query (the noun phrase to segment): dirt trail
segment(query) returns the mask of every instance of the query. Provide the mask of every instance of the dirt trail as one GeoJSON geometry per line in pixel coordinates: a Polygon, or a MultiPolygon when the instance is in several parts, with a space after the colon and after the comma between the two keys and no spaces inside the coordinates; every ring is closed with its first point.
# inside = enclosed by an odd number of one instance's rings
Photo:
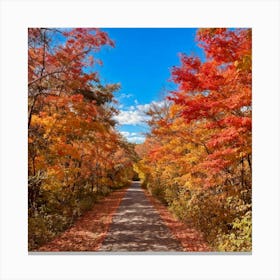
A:
{"type": "Polygon", "coordinates": [[[127,191],[114,216],[106,237],[99,251],[183,251],[180,242],[174,238],[170,231],[161,218],[151,203],[147,198],[142,190],[139,182],[133,182],[131,187],[127,191]]]}
{"type": "Polygon", "coordinates": [[[116,191],[99,201],[91,210],[86,213],[70,228],[50,242],[35,251],[39,252],[72,251],[125,252],[185,252],[212,251],[203,238],[202,234],[190,226],[181,222],[170,213],[167,208],[151,196],[147,191],[143,191],[139,182],[133,182],[130,188],[116,191]]]}

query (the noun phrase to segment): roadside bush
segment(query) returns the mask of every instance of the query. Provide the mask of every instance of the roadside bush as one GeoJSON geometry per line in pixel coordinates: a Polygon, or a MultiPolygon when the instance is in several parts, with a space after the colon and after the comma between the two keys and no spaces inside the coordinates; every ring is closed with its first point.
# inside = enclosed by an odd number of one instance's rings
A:
{"type": "Polygon", "coordinates": [[[251,211],[249,211],[245,213],[245,214],[241,219],[239,218],[234,219],[232,223],[232,228],[231,232],[227,234],[223,233],[218,234],[215,244],[219,251],[239,251],[250,252],[252,249],[252,215],[251,211]]]}
{"type": "MultiPolygon", "coordinates": [[[[53,238],[59,233],[62,232],[72,225],[76,218],[82,215],[85,211],[90,210],[97,199],[97,194],[92,193],[89,187],[85,186],[84,188],[79,189],[70,192],[64,189],[45,190],[41,187],[36,202],[36,207],[31,207],[29,210],[28,225],[28,246],[29,250],[35,250],[53,238]]],[[[104,190],[102,195],[108,194],[108,189],[104,190]]]]}
{"type": "Polygon", "coordinates": [[[32,250],[32,249],[36,248],[45,243],[55,236],[55,233],[48,228],[47,224],[47,220],[43,217],[38,215],[39,216],[33,217],[29,217],[28,220],[28,250],[32,250]]]}

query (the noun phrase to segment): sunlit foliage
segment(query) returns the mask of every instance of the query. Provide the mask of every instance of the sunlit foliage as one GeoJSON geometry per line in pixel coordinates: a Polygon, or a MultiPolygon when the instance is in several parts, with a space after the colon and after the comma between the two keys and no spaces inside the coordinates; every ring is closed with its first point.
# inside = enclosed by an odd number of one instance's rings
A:
{"type": "Polygon", "coordinates": [[[181,65],[172,69],[172,79],[178,86],[177,90],[170,92],[166,102],[168,106],[153,108],[149,111],[151,132],[144,144],[137,146],[137,152],[142,159],[138,162],[136,169],[147,188],[163,202],[167,204],[174,213],[183,220],[191,223],[202,231],[214,250],[223,251],[251,251],[252,246],[251,233],[252,203],[251,199],[252,153],[251,145],[252,113],[251,101],[252,95],[251,44],[251,29],[240,29],[230,30],[222,28],[210,28],[197,31],[197,41],[204,51],[207,60],[203,61],[198,57],[181,54],[181,65]]]}
{"type": "Polygon", "coordinates": [[[94,54],[105,45],[113,47],[113,43],[105,33],[98,29],[88,28],[63,29],[35,28],[30,28],[28,32],[28,165],[29,245],[29,249],[36,248],[71,225],[76,218],[91,207],[98,197],[127,184],[133,175],[133,165],[134,149],[133,145],[128,143],[115,128],[113,117],[117,112],[114,108],[114,92],[119,89],[120,84],[100,84],[98,73],[94,71],[95,64],[101,61],[95,61],[94,54]]]}

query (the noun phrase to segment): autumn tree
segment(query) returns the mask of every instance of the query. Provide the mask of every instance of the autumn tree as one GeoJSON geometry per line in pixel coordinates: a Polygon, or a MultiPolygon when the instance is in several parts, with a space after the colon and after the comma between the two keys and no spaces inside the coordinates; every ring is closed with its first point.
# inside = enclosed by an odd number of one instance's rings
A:
{"type": "Polygon", "coordinates": [[[94,67],[96,63],[101,63],[94,58],[95,54],[103,46],[115,46],[106,33],[98,29],[91,28],[58,29],[48,28],[29,28],[28,33],[29,38],[28,47],[28,161],[29,184],[28,189],[29,215],[29,248],[35,248],[45,242],[67,227],[86,210],[90,208],[99,195],[104,195],[113,189],[126,185],[133,174],[133,153],[129,145],[115,128],[114,116],[118,113],[114,106],[114,93],[120,88],[120,84],[102,84],[94,67]]]}
{"type": "Polygon", "coordinates": [[[168,108],[155,108],[148,113],[152,116],[150,123],[151,133],[144,144],[137,148],[143,158],[138,164],[144,182],[153,194],[169,205],[172,210],[183,220],[187,222],[192,221],[194,225],[202,230],[214,249],[224,251],[234,251],[251,250],[251,190],[252,162],[251,136],[252,120],[251,93],[252,89],[251,56],[251,29],[240,29],[230,30],[221,28],[199,29],[197,35],[198,44],[203,48],[206,58],[204,62],[198,57],[181,54],[181,66],[172,68],[172,79],[178,86],[177,90],[171,91],[168,97],[170,104],[168,108]]]}

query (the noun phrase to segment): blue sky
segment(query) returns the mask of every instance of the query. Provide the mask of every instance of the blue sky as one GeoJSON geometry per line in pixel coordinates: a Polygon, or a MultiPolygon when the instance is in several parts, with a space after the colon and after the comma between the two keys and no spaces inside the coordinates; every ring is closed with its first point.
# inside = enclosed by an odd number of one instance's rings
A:
{"type": "Polygon", "coordinates": [[[180,65],[179,57],[179,53],[193,54],[203,58],[202,50],[197,45],[195,38],[196,29],[190,28],[100,28],[107,32],[109,36],[115,43],[115,48],[105,47],[94,56],[103,61],[103,66],[97,66],[102,83],[121,83],[121,90],[114,95],[119,102],[118,107],[121,113],[116,118],[120,124],[117,127],[122,134],[131,142],[139,143],[144,140],[144,133],[148,131],[148,127],[144,122],[147,118],[144,113],[152,102],[159,102],[164,98],[164,92],[176,87],[170,80],[172,67],[180,65]]]}

